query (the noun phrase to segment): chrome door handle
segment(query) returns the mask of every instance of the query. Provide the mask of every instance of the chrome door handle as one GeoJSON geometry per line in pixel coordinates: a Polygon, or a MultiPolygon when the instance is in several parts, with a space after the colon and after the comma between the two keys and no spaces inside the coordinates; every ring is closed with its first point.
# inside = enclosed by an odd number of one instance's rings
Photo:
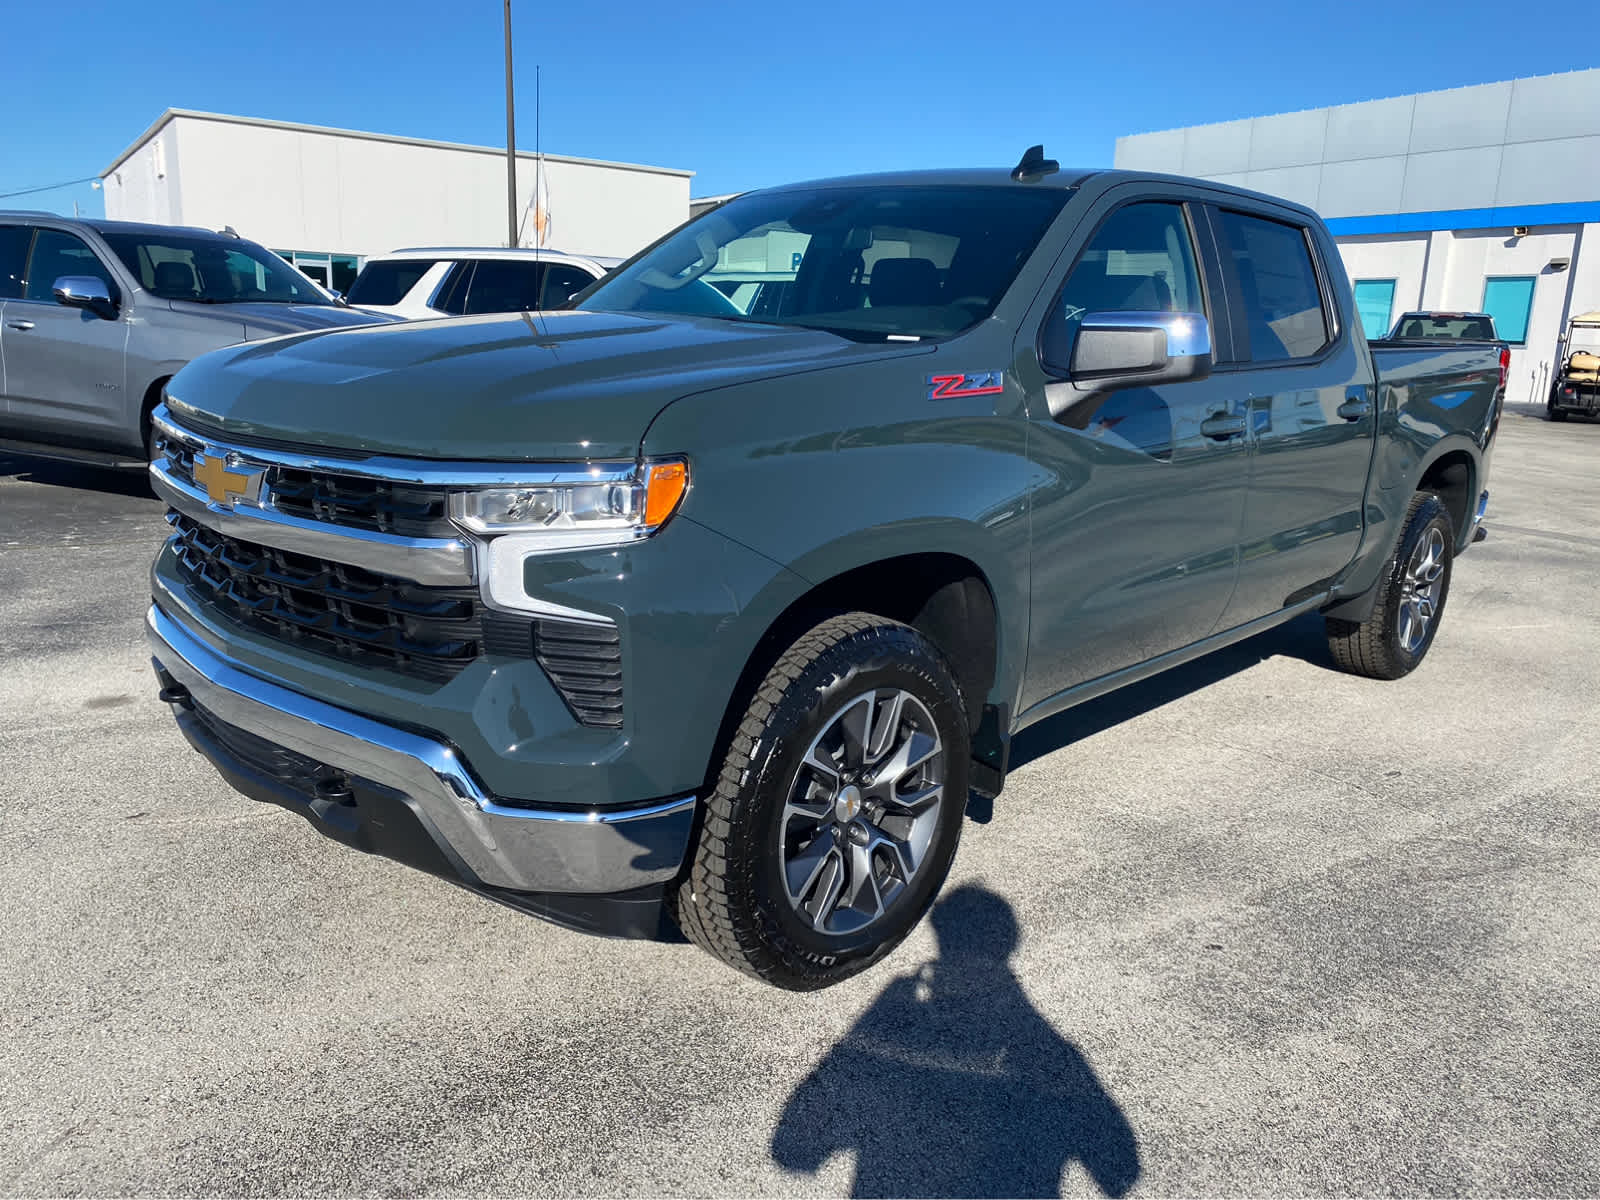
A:
{"type": "Polygon", "coordinates": [[[1336,409],[1337,415],[1347,421],[1356,421],[1368,415],[1372,409],[1370,403],[1364,399],[1349,399],[1336,409]]]}
{"type": "Polygon", "coordinates": [[[5,323],[10,328],[22,331],[30,330],[34,328],[34,322],[27,320],[10,320],[5,323]]]}
{"type": "Polygon", "coordinates": [[[1232,414],[1221,412],[1212,415],[1201,423],[1200,431],[1203,436],[1217,440],[1224,440],[1242,435],[1245,431],[1245,417],[1241,414],[1232,414]]]}

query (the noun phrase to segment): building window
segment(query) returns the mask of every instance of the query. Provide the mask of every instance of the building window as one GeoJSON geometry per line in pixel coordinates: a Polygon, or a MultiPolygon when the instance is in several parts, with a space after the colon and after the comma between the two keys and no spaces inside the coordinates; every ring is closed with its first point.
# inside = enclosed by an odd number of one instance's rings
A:
{"type": "Polygon", "coordinates": [[[1390,328],[1396,281],[1392,279],[1382,280],[1357,280],[1354,284],[1355,301],[1365,336],[1368,340],[1383,339],[1390,328]]]}
{"type": "Polygon", "coordinates": [[[359,261],[356,256],[336,255],[331,256],[331,288],[342,295],[347,294],[359,272],[359,261]]]}
{"type": "Polygon", "coordinates": [[[1520,345],[1525,343],[1536,277],[1492,277],[1485,280],[1482,309],[1493,318],[1498,336],[1511,344],[1520,345]]]}

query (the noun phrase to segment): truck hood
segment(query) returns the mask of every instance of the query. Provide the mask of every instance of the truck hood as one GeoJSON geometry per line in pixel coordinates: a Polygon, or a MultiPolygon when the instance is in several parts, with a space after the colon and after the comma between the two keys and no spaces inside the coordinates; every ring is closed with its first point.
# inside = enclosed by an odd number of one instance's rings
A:
{"type": "Polygon", "coordinates": [[[381,325],[230,347],[193,360],[167,386],[178,419],[224,436],[441,460],[632,459],[653,417],[675,399],[710,388],[885,357],[926,353],[929,346],[858,343],[825,332],[693,317],[582,312],[482,316],[381,325]]]}
{"type": "Polygon", "coordinates": [[[394,321],[391,316],[335,305],[306,305],[271,303],[200,304],[182,301],[170,301],[170,307],[176,312],[238,322],[243,325],[245,340],[256,340],[290,334],[394,321]]]}

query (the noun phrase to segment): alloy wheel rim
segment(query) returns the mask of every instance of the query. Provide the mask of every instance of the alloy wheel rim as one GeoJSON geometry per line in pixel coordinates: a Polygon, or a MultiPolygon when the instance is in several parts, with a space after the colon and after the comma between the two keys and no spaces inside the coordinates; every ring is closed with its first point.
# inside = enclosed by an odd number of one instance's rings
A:
{"type": "Polygon", "coordinates": [[[880,920],[917,877],[931,855],[940,815],[946,773],[942,740],[927,706],[907,691],[887,687],[863,693],[844,705],[810,744],[793,781],[779,822],[778,847],[786,897],[795,912],[812,930],[829,935],[853,934],[880,920]]]}
{"type": "Polygon", "coordinates": [[[1400,645],[1409,654],[1415,654],[1424,643],[1438,611],[1443,589],[1445,542],[1442,532],[1436,526],[1429,529],[1414,551],[1402,577],[1398,631],[1400,645]]]}

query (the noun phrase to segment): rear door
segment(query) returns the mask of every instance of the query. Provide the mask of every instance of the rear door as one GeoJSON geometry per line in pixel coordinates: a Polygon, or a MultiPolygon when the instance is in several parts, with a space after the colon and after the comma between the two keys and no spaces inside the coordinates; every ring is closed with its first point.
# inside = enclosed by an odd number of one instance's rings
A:
{"type": "MultiPolygon", "coordinates": [[[[1048,401],[1053,382],[1029,393],[1029,456],[1045,475],[1032,500],[1032,613],[1025,707],[1078,684],[1196,642],[1212,632],[1233,591],[1248,472],[1242,381],[1225,374],[1197,380],[1097,392],[1052,417],[1048,401]]],[[[1226,356],[1226,307],[1201,205],[1174,201],[1172,186],[1135,185],[1110,192],[1085,219],[1096,230],[1068,271],[1044,320],[1074,323],[1090,312],[1189,312],[1208,317],[1219,352],[1226,356]]]]}
{"type": "Polygon", "coordinates": [[[8,302],[22,297],[27,252],[31,241],[31,231],[25,224],[0,225],[0,428],[9,428],[9,405],[5,366],[7,344],[5,319],[8,302]]]}
{"type": "Polygon", "coordinates": [[[127,441],[127,401],[125,395],[125,352],[129,327],[124,307],[127,299],[112,270],[85,241],[69,231],[35,226],[20,299],[6,299],[4,317],[6,385],[9,407],[8,422],[28,436],[118,447],[127,441]],[[53,282],[62,276],[90,276],[102,279],[118,308],[114,317],[60,304],[54,299],[53,282]]]}
{"type": "Polygon", "coordinates": [[[1241,529],[1239,583],[1221,624],[1228,628],[1271,614],[1324,590],[1353,560],[1363,529],[1363,505],[1376,429],[1375,397],[1370,362],[1360,328],[1345,328],[1333,287],[1350,292],[1335,254],[1320,241],[1311,222],[1289,210],[1230,203],[1212,210],[1240,362],[1219,368],[1247,398],[1251,444],[1250,489],[1241,529]]]}

